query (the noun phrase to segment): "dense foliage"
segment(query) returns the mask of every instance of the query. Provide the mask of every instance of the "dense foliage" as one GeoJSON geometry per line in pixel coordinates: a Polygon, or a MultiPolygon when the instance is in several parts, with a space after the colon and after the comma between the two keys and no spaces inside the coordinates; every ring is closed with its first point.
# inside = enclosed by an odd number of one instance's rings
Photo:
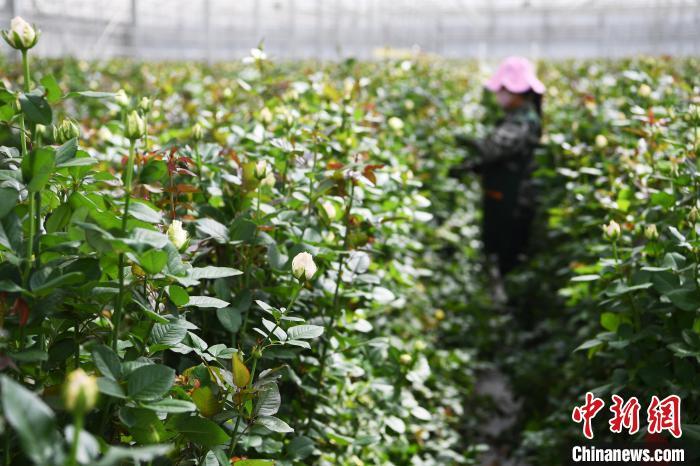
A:
{"type": "Polygon", "coordinates": [[[514,391],[525,400],[516,452],[541,464],[561,464],[550,447],[576,437],[570,410],[586,390],[646,396],[671,391],[684,397],[684,422],[697,423],[700,336],[697,221],[698,61],[688,60],[542,63],[543,80],[550,86],[545,109],[545,136],[539,156],[540,215],[530,260],[508,278],[517,309],[504,314],[490,304],[478,240],[479,192],[477,179],[451,180],[446,171],[464,155],[453,144],[455,131],[483,134],[496,113],[480,89],[486,71],[474,63],[451,63],[425,57],[383,63],[273,64],[258,50],[242,65],[149,64],[118,61],[99,64],[68,60],[8,63],[0,96],[3,146],[0,151],[0,338],[4,464],[235,464],[239,466],[315,464],[477,464],[484,401],[473,394],[476,371],[494,365],[513,375],[514,391]],[[604,235],[601,226],[614,219],[621,234],[604,235]]]}

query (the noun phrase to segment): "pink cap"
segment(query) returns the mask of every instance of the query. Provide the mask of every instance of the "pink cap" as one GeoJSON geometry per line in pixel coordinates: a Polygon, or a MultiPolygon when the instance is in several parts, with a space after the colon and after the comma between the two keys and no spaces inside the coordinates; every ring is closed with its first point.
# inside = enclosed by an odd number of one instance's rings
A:
{"type": "Polygon", "coordinates": [[[514,93],[523,93],[531,90],[538,94],[543,94],[545,90],[544,84],[537,78],[533,64],[525,58],[513,56],[505,59],[499,66],[496,72],[485,84],[486,88],[494,92],[502,88],[514,93]]]}

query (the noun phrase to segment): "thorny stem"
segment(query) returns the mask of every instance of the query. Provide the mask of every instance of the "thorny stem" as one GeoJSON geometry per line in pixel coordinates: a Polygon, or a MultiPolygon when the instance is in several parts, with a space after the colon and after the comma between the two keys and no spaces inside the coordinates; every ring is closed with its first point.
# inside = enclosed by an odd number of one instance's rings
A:
{"type": "MultiPolygon", "coordinates": [[[[336,282],[332,306],[332,312],[328,326],[328,333],[326,337],[322,339],[321,346],[322,344],[320,359],[319,375],[316,386],[319,392],[324,382],[326,363],[326,359],[328,348],[333,332],[339,304],[339,292],[342,281],[342,271],[345,260],[345,255],[341,254],[338,264],[336,282]]],[[[345,231],[343,243],[343,253],[347,250],[349,242],[350,221],[350,217],[354,199],[354,192],[355,184],[351,175],[349,178],[351,185],[349,195],[349,199],[344,218],[345,224],[345,231]]],[[[316,408],[317,398],[313,398],[315,399],[310,403],[305,431],[308,431],[315,408],[316,408]]],[[[321,316],[325,319],[325,314],[321,316]]]]}
{"type": "Polygon", "coordinates": [[[76,458],[80,435],[82,429],[83,421],[83,414],[80,412],[75,414],[74,419],[74,428],[73,437],[71,445],[70,455],[67,464],[72,466],[77,464],[76,458]]]}
{"type": "MultiPolygon", "coordinates": [[[[258,222],[260,215],[261,193],[261,186],[259,186],[257,192],[256,210],[255,219],[256,219],[255,228],[250,250],[246,258],[246,262],[245,273],[243,283],[244,288],[249,288],[250,284],[250,279],[252,264],[252,257],[255,245],[257,241],[258,233],[258,222]]],[[[233,347],[235,345],[238,335],[245,335],[249,321],[250,307],[245,313],[242,324],[238,332],[233,337],[233,347]]]]}
{"type": "MultiPolygon", "coordinates": [[[[120,252],[119,257],[118,272],[119,288],[114,311],[113,322],[112,348],[116,351],[122,312],[124,289],[124,254],[120,252]]],[[[124,211],[122,219],[121,232],[122,236],[126,235],[127,221],[131,197],[135,150],[135,140],[131,140],[130,143],[125,186],[125,202],[124,211]]]]}
{"type": "MultiPolygon", "coordinates": [[[[30,273],[34,252],[34,240],[36,227],[35,208],[36,196],[34,192],[29,192],[29,234],[26,253],[26,261],[23,281],[26,289],[30,273]]],[[[23,160],[27,157],[32,157],[28,150],[27,138],[24,114],[22,113],[19,118],[21,150],[23,160]]],[[[29,64],[27,50],[21,50],[22,57],[24,80],[24,92],[27,93],[30,91],[30,79],[29,64]]],[[[30,158],[30,166],[34,162],[30,158]]]]}
{"type": "MultiPolygon", "coordinates": [[[[239,409],[239,415],[234,426],[232,440],[229,449],[229,456],[233,456],[239,437],[245,432],[245,428],[240,434],[237,433],[241,418],[242,418],[242,414],[239,409]]],[[[252,386],[257,367],[257,363],[259,359],[256,351],[253,351],[253,362],[250,373],[250,377],[246,389],[249,390],[252,386]]],[[[302,287],[300,282],[295,285],[288,307],[287,305],[286,313],[291,310],[297,299],[302,287]]],[[[279,326],[279,322],[277,322],[260,346],[263,351],[265,342],[270,341],[271,337],[279,326]]]]}

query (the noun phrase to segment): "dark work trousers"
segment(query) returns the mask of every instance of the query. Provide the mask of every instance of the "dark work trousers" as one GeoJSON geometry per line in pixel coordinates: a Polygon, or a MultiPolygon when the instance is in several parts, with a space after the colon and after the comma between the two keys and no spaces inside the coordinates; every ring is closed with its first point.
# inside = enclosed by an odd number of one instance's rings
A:
{"type": "Polygon", "coordinates": [[[483,227],[483,240],[486,253],[497,257],[499,273],[503,276],[513,269],[519,262],[519,256],[525,252],[529,239],[531,226],[534,216],[534,208],[530,207],[519,198],[522,194],[519,189],[522,181],[518,176],[504,176],[503,170],[493,177],[484,172],[483,227]]]}

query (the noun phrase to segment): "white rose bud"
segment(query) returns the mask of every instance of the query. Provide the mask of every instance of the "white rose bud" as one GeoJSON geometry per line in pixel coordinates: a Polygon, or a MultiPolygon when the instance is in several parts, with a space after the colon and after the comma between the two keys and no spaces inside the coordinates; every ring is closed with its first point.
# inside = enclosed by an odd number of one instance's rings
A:
{"type": "Polygon", "coordinates": [[[406,99],[404,102],[404,106],[407,110],[411,111],[415,108],[415,104],[413,100],[409,99],[406,99]]]}
{"type": "Polygon", "coordinates": [[[400,118],[396,117],[392,117],[388,119],[388,124],[391,129],[398,132],[402,130],[404,126],[403,122],[400,118]]]}
{"type": "Polygon", "coordinates": [[[604,148],[608,145],[608,141],[606,137],[602,134],[598,134],[595,139],[595,145],[599,148],[604,148]]]}
{"type": "Polygon", "coordinates": [[[271,187],[275,187],[276,179],[274,173],[270,170],[267,175],[262,179],[261,184],[265,186],[271,187]]]}
{"type": "Polygon", "coordinates": [[[300,280],[310,280],[314,276],[317,271],[317,267],[313,259],[312,255],[307,252],[302,252],[295,256],[292,261],[292,272],[295,277],[300,280]]]}
{"type": "Polygon", "coordinates": [[[404,353],[400,355],[399,360],[402,365],[408,365],[412,363],[413,359],[411,355],[407,353],[404,353]]]}
{"type": "Polygon", "coordinates": [[[12,47],[19,50],[28,50],[35,46],[38,41],[40,32],[22,18],[18,16],[11,20],[10,30],[3,30],[2,35],[6,42],[12,47]]]}
{"type": "Polygon", "coordinates": [[[693,207],[690,211],[688,215],[688,219],[691,223],[695,224],[700,216],[700,212],[699,212],[697,207],[693,207]]]}
{"type": "Polygon", "coordinates": [[[659,234],[657,228],[655,224],[649,224],[651,225],[647,225],[644,231],[645,237],[650,240],[654,240],[658,238],[659,234]]]}
{"type": "Polygon", "coordinates": [[[188,239],[188,234],[186,230],[182,226],[182,222],[179,220],[173,220],[168,228],[167,232],[168,236],[171,241],[176,247],[179,251],[187,243],[188,239]]]}
{"type": "Polygon", "coordinates": [[[267,176],[269,168],[267,161],[263,160],[261,160],[256,163],[255,167],[254,172],[255,177],[260,180],[264,179],[267,176]]]}
{"type": "Polygon", "coordinates": [[[95,406],[98,396],[98,392],[97,379],[93,376],[89,375],[82,369],[73,370],[67,377],[63,389],[63,397],[65,406],[68,411],[82,413],[87,413],[95,406]]]}
{"type": "Polygon", "coordinates": [[[128,107],[130,103],[130,100],[124,89],[119,89],[115,94],[114,98],[116,103],[122,107],[128,107]]]}
{"type": "Polygon", "coordinates": [[[621,228],[619,224],[612,219],[608,224],[603,226],[604,234],[607,239],[614,241],[620,238],[621,234],[621,228]]]}
{"type": "Polygon", "coordinates": [[[334,219],[336,216],[337,212],[335,207],[332,203],[328,201],[324,201],[321,205],[326,214],[329,219],[334,219]]]}
{"type": "Polygon", "coordinates": [[[71,139],[80,137],[80,128],[77,122],[69,118],[65,118],[59,125],[54,127],[54,139],[58,144],[62,144],[66,142],[71,139]]]}
{"type": "Polygon", "coordinates": [[[139,109],[144,113],[146,113],[150,111],[151,107],[151,100],[147,97],[142,97],[140,101],[139,102],[139,109]]]}
{"type": "Polygon", "coordinates": [[[260,112],[260,118],[262,122],[269,124],[272,120],[273,119],[273,115],[271,111],[266,107],[264,107],[260,112]]]}
{"type": "Polygon", "coordinates": [[[638,89],[638,95],[645,98],[650,96],[652,92],[652,90],[650,86],[646,84],[641,84],[638,89]]]}
{"type": "Polygon", "coordinates": [[[127,117],[125,135],[128,139],[133,140],[139,139],[145,135],[146,131],[146,126],[145,122],[141,116],[139,115],[137,111],[132,111],[127,117]]]}
{"type": "Polygon", "coordinates": [[[197,123],[192,127],[191,132],[191,134],[192,138],[196,141],[200,141],[203,139],[204,135],[204,131],[202,127],[199,123],[197,123]]]}

